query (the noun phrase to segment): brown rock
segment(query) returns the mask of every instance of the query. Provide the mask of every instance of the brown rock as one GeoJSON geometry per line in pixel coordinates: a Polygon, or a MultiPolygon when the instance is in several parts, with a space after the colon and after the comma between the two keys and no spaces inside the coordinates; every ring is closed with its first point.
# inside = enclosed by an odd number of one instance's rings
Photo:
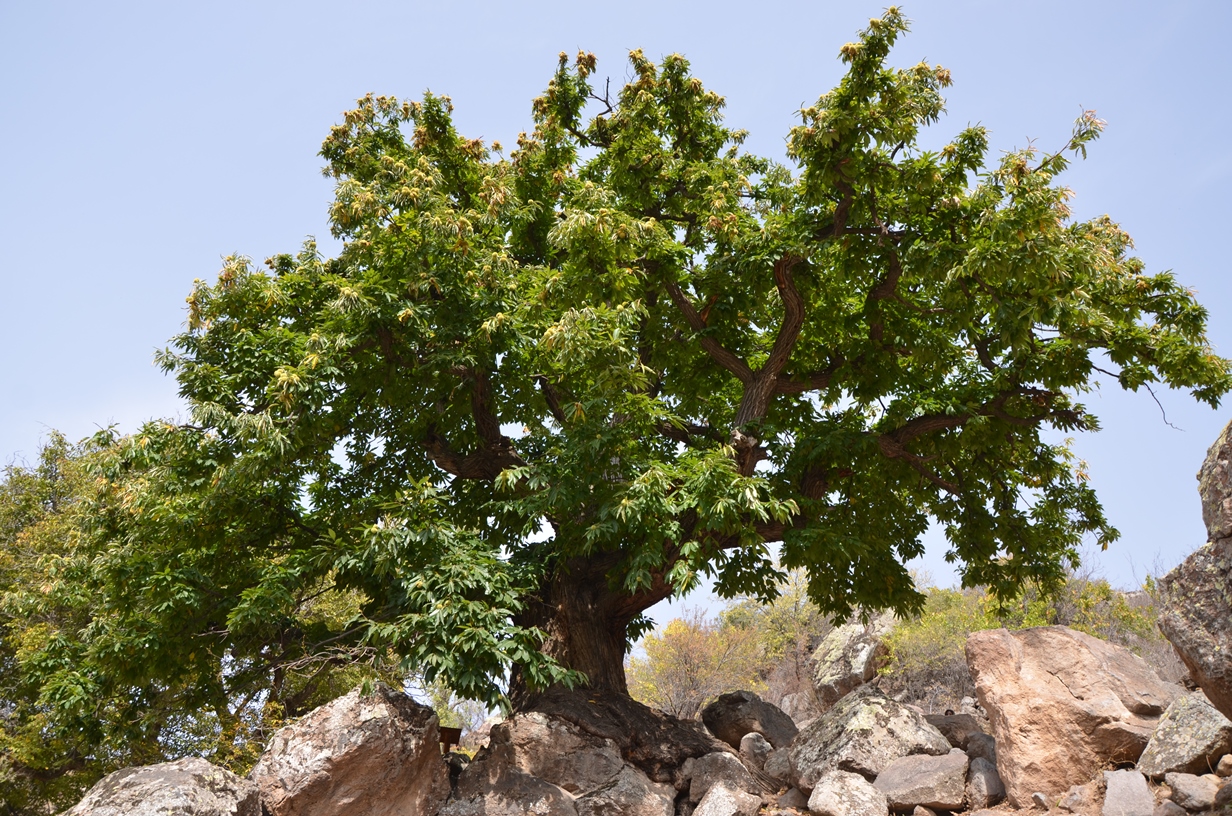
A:
{"type": "Polygon", "coordinates": [[[958,714],[926,714],[925,719],[945,736],[952,746],[966,751],[971,736],[986,733],[987,720],[977,719],[974,715],[966,713],[958,714]]]}
{"type": "Polygon", "coordinates": [[[917,805],[940,810],[961,810],[965,801],[968,764],[967,756],[960,751],[940,756],[916,755],[900,758],[889,765],[876,779],[873,786],[884,794],[891,811],[909,811],[917,805]]]}
{"type": "Polygon", "coordinates": [[[260,789],[263,808],[272,816],[401,816],[405,814],[433,814],[449,793],[448,769],[440,754],[438,720],[433,710],[386,686],[379,684],[372,694],[361,696],[359,688],[313,711],[295,723],[278,731],[249,776],[260,789]]]}
{"type": "Polygon", "coordinates": [[[969,636],[966,647],[967,658],[982,706],[988,712],[996,745],[997,767],[1013,806],[1029,807],[1031,794],[1038,791],[1054,796],[1088,780],[1109,763],[1134,762],[1140,756],[1165,707],[1182,692],[1179,687],[1161,681],[1145,662],[1121,648],[1065,627],[1043,627],[1012,632],[1002,629],[977,632],[969,636]]]}
{"type": "Polygon", "coordinates": [[[739,748],[742,738],[749,733],[760,733],[774,748],[783,748],[798,734],[798,728],[790,716],[777,707],[763,700],[751,691],[737,691],[724,694],[705,707],[701,714],[702,721],[710,732],[733,748],[739,748]]]}

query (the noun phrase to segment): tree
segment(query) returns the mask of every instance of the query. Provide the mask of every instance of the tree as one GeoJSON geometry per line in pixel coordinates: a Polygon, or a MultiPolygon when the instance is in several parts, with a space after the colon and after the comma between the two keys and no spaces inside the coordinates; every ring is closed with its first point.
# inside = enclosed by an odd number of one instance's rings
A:
{"type": "Polygon", "coordinates": [[[771,597],[781,575],[770,550],[778,542],[782,567],[807,569],[809,594],[823,614],[842,617],[855,608],[920,609],[923,600],[902,563],[922,553],[921,535],[932,520],[944,528],[964,581],[1009,598],[1025,581],[1060,582],[1084,535],[1105,546],[1117,536],[1057,432],[1095,431],[1098,422],[1078,400],[1102,369],[1131,391],[1162,382],[1215,406],[1232,379],[1205,339],[1206,312],[1169,273],[1149,274],[1111,218],[1073,221],[1058,174],[1098,136],[1103,123],[1087,112],[1059,152],[1017,151],[986,168],[987,134],[971,126],[936,153],[919,147],[920,130],[940,117],[949,72],[930,64],[891,69],[886,55],[907,24],[893,8],[841,50],[848,72],[838,87],[805,109],[787,141],[790,166],[749,154],[722,119],[723,102],[674,54],[657,66],[634,50],[631,81],[613,93],[597,90],[593,55],[564,58],[534,110],[534,127],[510,153],[456,133],[447,96],[412,102],[368,96],[333,129],[321,149],[337,191],[330,215],[342,252],[325,260],[310,241],[298,255],[275,255],[263,271],[242,257],[228,258],[216,283],[199,282],[189,299],[187,328],[159,359],[177,378],[191,417],[107,441],[77,558],[48,591],[49,602],[73,590],[91,599],[91,627],[50,640],[42,662],[63,651],[54,686],[88,691],[47,700],[82,709],[144,683],[229,690],[295,666],[398,660],[470,697],[522,707],[555,682],[624,694],[623,657],[649,606],[712,576],[721,595],[771,597]],[[354,598],[351,616],[304,618],[304,606],[321,597],[354,598]]]}
{"type": "Polygon", "coordinates": [[[750,629],[707,620],[700,610],[693,610],[684,617],[671,620],[661,631],[648,634],[642,641],[643,656],[631,656],[627,663],[630,693],[635,699],[680,718],[698,719],[703,708],[724,692],[740,689],[761,691],[763,684],[760,674],[764,666],[764,651],[755,631],[750,629]]]}

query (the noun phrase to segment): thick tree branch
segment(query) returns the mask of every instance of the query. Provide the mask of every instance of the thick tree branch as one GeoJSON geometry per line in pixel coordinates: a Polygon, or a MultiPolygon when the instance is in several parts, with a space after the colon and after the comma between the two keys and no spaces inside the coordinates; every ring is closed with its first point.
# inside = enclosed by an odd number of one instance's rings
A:
{"type": "Polygon", "coordinates": [[[698,340],[703,349],[721,366],[737,377],[741,382],[747,384],[753,380],[753,372],[743,360],[720,344],[717,340],[705,334],[708,327],[705,320],[697,311],[686,295],[676,283],[668,282],[666,287],[673,301],[685,318],[691,329],[698,333],[698,340]]]}

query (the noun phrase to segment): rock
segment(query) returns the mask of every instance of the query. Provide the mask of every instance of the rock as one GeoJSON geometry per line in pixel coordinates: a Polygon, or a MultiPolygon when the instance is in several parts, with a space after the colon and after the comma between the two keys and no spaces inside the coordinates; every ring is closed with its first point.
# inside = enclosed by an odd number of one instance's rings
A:
{"type": "Polygon", "coordinates": [[[981,733],[971,735],[968,740],[965,750],[969,757],[973,759],[979,757],[987,760],[995,765],[996,761],[995,739],[990,735],[981,733]]]}
{"type": "Polygon", "coordinates": [[[792,776],[789,748],[783,748],[772,751],[765,761],[762,770],[770,777],[781,782],[787,782],[792,776]]]}
{"type": "Polygon", "coordinates": [[[1155,804],[1154,798],[1147,786],[1145,777],[1137,771],[1129,770],[1103,771],[1106,791],[1101,812],[1102,816],[1152,816],[1155,804]]]}
{"type": "Polygon", "coordinates": [[[922,755],[911,755],[896,760],[878,775],[873,786],[883,793],[891,810],[899,811],[908,810],[917,805],[943,810],[962,810],[964,804],[968,762],[967,756],[959,751],[940,756],[922,755]]]}
{"type": "Polygon", "coordinates": [[[888,806],[885,796],[859,774],[838,770],[829,770],[817,778],[816,783],[808,800],[807,807],[814,816],[887,816],[888,806]]]}
{"type": "Polygon", "coordinates": [[[733,790],[741,790],[753,794],[760,794],[760,788],[751,775],[737,757],[729,753],[715,752],[700,758],[688,760],[682,768],[681,778],[689,780],[688,800],[698,804],[712,786],[721,784],[733,790]]]}
{"type": "Polygon", "coordinates": [[[433,813],[449,793],[449,773],[440,753],[438,720],[433,710],[380,683],[371,694],[361,696],[359,688],[311,712],[295,723],[276,732],[249,776],[259,789],[263,807],[271,816],[342,816],[358,813],[374,816],[433,813]]]}
{"type": "Polygon", "coordinates": [[[491,756],[481,754],[468,767],[460,777],[457,787],[447,802],[440,808],[439,816],[521,816],[532,813],[538,816],[579,816],[573,795],[542,779],[529,775],[506,763],[492,760],[491,756]]]}
{"type": "Polygon", "coordinates": [[[1094,811],[1094,804],[1099,793],[1094,783],[1073,786],[1060,799],[1057,806],[1061,810],[1082,815],[1094,811]]]}
{"type": "Polygon", "coordinates": [[[974,715],[962,713],[946,715],[926,714],[925,719],[945,736],[952,746],[966,751],[971,735],[984,735],[985,721],[978,720],[974,715]]]}
{"type": "Polygon", "coordinates": [[[973,809],[987,808],[997,804],[1005,798],[1005,788],[993,762],[983,757],[970,758],[966,788],[967,806],[973,809]]]}
{"type": "Polygon", "coordinates": [[[1031,794],[1030,801],[1035,808],[1049,810],[1048,798],[1046,794],[1037,791],[1031,794]]]}
{"type": "Polygon", "coordinates": [[[1166,773],[1165,782],[1172,791],[1171,798],[1173,802],[1189,811],[1203,811],[1213,807],[1216,793],[1220,790],[1220,783],[1207,777],[1184,773],[1166,773]]]}
{"type": "Polygon", "coordinates": [[[1177,772],[1199,774],[1211,770],[1228,751],[1232,750],[1232,723],[1211,705],[1200,691],[1179,697],[1166,710],[1138,762],[1138,770],[1151,778],[1158,778],[1169,772],[1177,772]]]}
{"type": "Polygon", "coordinates": [[[1202,506],[1202,514],[1210,542],[1232,537],[1232,423],[1228,424],[1215,442],[1208,450],[1206,457],[1197,475],[1202,506]]]}
{"type": "Polygon", "coordinates": [[[585,733],[576,725],[539,711],[514,715],[505,722],[491,727],[489,749],[492,760],[514,767],[522,772],[544,780],[576,796],[580,796],[612,783],[626,765],[620,751],[612,740],[585,733]]]}
{"type": "Polygon", "coordinates": [[[830,769],[858,773],[870,780],[874,779],[897,758],[914,754],[944,755],[952,748],[942,734],[926,722],[923,716],[877,692],[864,691],[845,697],[829,711],[800,733],[789,748],[792,783],[803,790],[812,790],[820,777],[830,769]]]}
{"type": "Polygon", "coordinates": [[[1226,538],[1204,545],[1159,581],[1161,600],[1158,625],[1188,669],[1191,676],[1217,710],[1232,720],[1232,602],[1229,597],[1232,587],[1232,539],[1226,538]]]}
{"type": "Polygon", "coordinates": [[[1232,754],[1226,754],[1220,758],[1216,767],[1216,774],[1221,777],[1228,777],[1232,776],[1232,754]]]}
{"type": "Polygon", "coordinates": [[[1232,783],[1224,783],[1216,794],[1213,806],[1216,810],[1221,810],[1227,808],[1232,808],[1232,783]]]}
{"type": "Polygon", "coordinates": [[[761,699],[758,695],[748,691],[737,691],[722,695],[703,709],[702,720],[708,730],[722,741],[738,749],[743,735],[753,732],[761,734],[775,748],[786,747],[799,731],[795,722],[779,708],[761,699]]]}
{"type": "Polygon", "coordinates": [[[778,705],[799,727],[807,720],[814,718],[820,714],[819,706],[812,688],[810,687],[799,692],[784,695],[778,705]]]}
{"type": "Polygon", "coordinates": [[[683,720],[652,709],[625,695],[611,694],[597,694],[583,689],[569,690],[558,687],[542,693],[531,706],[531,712],[541,712],[577,727],[581,732],[599,740],[607,740],[616,746],[625,762],[642,770],[653,782],[676,783],[681,768],[688,759],[728,750],[726,745],[706,732],[702,724],[692,720],[683,720]]]}
{"type": "Polygon", "coordinates": [[[937,812],[930,808],[918,804],[912,811],[912,816],[938,816],[937,812]]]}
{"type": "Polygon", "coordinates": [[[888,648],[884,642],[884,637],[894,625],[893,613],[885,612],[867,623],[854,622],[842,625],[831,631],[813,653],[812,660],[814,668],[813,683],[820,711],[824,713],[839,700],[856,688],[873,679],[888,657],[888,648]]]}
{"type": "Polygon", "coordinates": [[[1180,687],[1163,682],[1145,662],[1124,649],[1062,626],[1049,626],[1010,632],[1004,629],[975,632],[967,638],[966,655],[982,706],[988,711],[996,748],[997,766],[1011,804],[1023,808],[1034,791],[1056,796],[1075,784],[1084,783],[1109,764],[1137,761],[1164,710],[1181,692],[1180,687]]]}
{"type": "Polygon", "coordinates": [[[792,787],[784,793],[777,797],[776,805],[780,808],[803,810],[807,809],[808,805],[808,797],[797,788],[792,787]]]}
{"type": "Polygon", "coordinates": [[[676,790],[670,784],[652,782],[642,772],[626,764],[608,785],[587,793],[576,801],[576,809],[579,816],[609,816],[614,813],[623,816],[674,816],[676,790]]]}
{"type": "Polygon", "coordinates": [[[1187,816],[1188,812],[1183,808],[1169,800],[1165,800],[1158,803],[1153,812],[1152,816],[1187,816]]]}
{"type": "Polygon", "coordinates": [[[65,812],[62,816],[261,816],[258,788],[254,783],[213,765],[203,759],[191,757],[167,763],[123,769],[108,775],[94,785],[77,805],[65,812]]]}
{"type": "Polygon", "coordinates": [[[763,768],[766,760],[773,749],[770,743],[759,733],[751,732],[743,737],[740,742],[739,749],[740,754],[746,762],[759,769],[763,768]]]}
{"type": "MultiPolygon", "coordinates": [[[[716,784],[708,790],[693,812],[693,816],[755,816],[760,809],[762,802],[760,797],[739,789],[730,788],[724,784],[716,784]]],[[[613,811],[611,816],[624,816],[624,811],[613,811]]]]}

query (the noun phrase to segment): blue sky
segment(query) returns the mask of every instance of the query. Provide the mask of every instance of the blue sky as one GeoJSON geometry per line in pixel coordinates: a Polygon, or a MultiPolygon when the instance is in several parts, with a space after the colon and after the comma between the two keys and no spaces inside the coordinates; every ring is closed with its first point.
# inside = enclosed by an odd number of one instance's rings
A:
{"type": "MultiPolygon", "coordinates": [[[[330,187],[316,153],[330,126],[365,92],[416,98],[427,88],[453,96],[460,128],[467,135],[510,142],[529,124],[529,100],[544,88],[559,52],[594,51],[601,74],[623,82],[628,49],[687,55],[703,82],[728,98],[728,122],[751,131],[750,149],[779,159],[796,110],[832,87],[842,73],[837,50],[883,8],[875,2],[632,2],[615,3],[133,3],[0,2],[0,148],[7,159],[0,210],[0,461],[29,460],[50,428],[78,438],[110,423],[131,431],[144,419],[178,414],[175,386],[152,365],[152,355],[183,325],[185,299],[194,278],[213,278],[222,256],[236,251],[258,259],[295,248],[310,234],[326,240],[330,187]]],[[[938,144],[970,122],[990,127],[994,152],[1035,144],[1045,150],[1060,147],[1082,108],[1093,108],[1109,123],[1106,135],[1067,176],[1079,218],[1109,213],[1127,227],[1150,270],[1173,269],[1210,310],[1215,348],[1232,356],[1232,287],[1225,272],[1231,120],[1226,83],[1232,75],[1232,4],[1220,2],[917,2],[902,4],[914,27],[893,53],[900,66],[927,59],[952,69],[947,115],[928,138],[938,144]]],[[[1133,587],[1148,573],[1171,567],[1204,540],[1194,477],[1207,447],[1232,414],[1199,407],[1182,393],[1160,392],[1172,430],[1149,395],[1106,390],[1087,399],[1106,429],[1075,443],[1123,539],[1094,562],[1116,584],[1133,587]]],[[[951,580],[938,541],[922,565],[943,585],[951,580]]]]}

